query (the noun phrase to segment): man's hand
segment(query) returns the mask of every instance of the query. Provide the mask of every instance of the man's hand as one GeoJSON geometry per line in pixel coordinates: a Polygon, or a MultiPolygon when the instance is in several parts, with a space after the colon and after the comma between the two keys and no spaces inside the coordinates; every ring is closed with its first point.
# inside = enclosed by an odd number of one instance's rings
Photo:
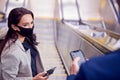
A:
{"type": "Polygon", "coordinates": [[[80,57],[76,57],[73,61],[70,67],[70,74],[75,74],[76,75],[78,73],[80,65],[79,67],[78,62],[80,59],[80,57]]]}

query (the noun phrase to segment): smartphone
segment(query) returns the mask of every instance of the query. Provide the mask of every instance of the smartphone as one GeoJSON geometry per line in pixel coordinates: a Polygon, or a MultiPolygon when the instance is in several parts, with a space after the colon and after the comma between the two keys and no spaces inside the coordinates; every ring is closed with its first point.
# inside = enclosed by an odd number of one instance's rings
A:
{"type": "Polygon", "coordinates": [[[53,74],[54,71],[56,67],[55,67],[53,68],[52,68],[48,70],[47,69],[47,73],[42,77],[48,76],[52,74],[53,74]]]}
{"type": "Polygon", "coordinates": [[[78,65],[80,65],[84,62],[86,61],[84,53],[80,50],[74,50],[76,51],[72,51],[71,50],[70,55],[73,61],[75,59],[73,58],[80,57],[80,59],[78,63],[78,65]]]}

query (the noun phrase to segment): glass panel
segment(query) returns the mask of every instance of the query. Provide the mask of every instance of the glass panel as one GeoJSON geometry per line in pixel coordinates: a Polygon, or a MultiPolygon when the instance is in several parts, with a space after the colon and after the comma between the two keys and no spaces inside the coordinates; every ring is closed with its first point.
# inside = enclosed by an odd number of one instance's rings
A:
{"type": "Polygon", "coordinates": [[[62,0],[63,10],[63,14],[64,20],[79,20],[79,17],[76,4],[76,0],[62,0]]]}

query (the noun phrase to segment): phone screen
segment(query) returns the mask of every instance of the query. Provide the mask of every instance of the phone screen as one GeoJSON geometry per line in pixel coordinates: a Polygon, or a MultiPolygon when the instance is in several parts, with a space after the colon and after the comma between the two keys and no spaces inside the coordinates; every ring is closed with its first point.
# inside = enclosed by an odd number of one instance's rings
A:
{"type": "Polygon", "coordinates": [[[80,57],[80,59],[78,63],[80,66],[81,64],[82,63],[86,61],[86,60],[84,55],[82,51],[80,50],[74,50],[76,51],[71,51],[70,54],[73,61],[75,59],[73,58],[80,57]]]}

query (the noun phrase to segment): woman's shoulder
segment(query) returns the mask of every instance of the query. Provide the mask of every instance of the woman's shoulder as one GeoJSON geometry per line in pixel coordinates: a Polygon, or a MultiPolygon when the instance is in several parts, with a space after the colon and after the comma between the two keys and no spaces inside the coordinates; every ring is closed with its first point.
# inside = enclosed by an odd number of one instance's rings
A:
{"type": "Polygon", "coordinates": [[[17,55],[22,52],[24,51],[22,47],[22,43],[21,45],[17,39],[15,42],[10,42],[10,41],[6,43],[6,44],[2,52],[2,55],[10,55],[8,54],[13,55],[17,55]]]}

